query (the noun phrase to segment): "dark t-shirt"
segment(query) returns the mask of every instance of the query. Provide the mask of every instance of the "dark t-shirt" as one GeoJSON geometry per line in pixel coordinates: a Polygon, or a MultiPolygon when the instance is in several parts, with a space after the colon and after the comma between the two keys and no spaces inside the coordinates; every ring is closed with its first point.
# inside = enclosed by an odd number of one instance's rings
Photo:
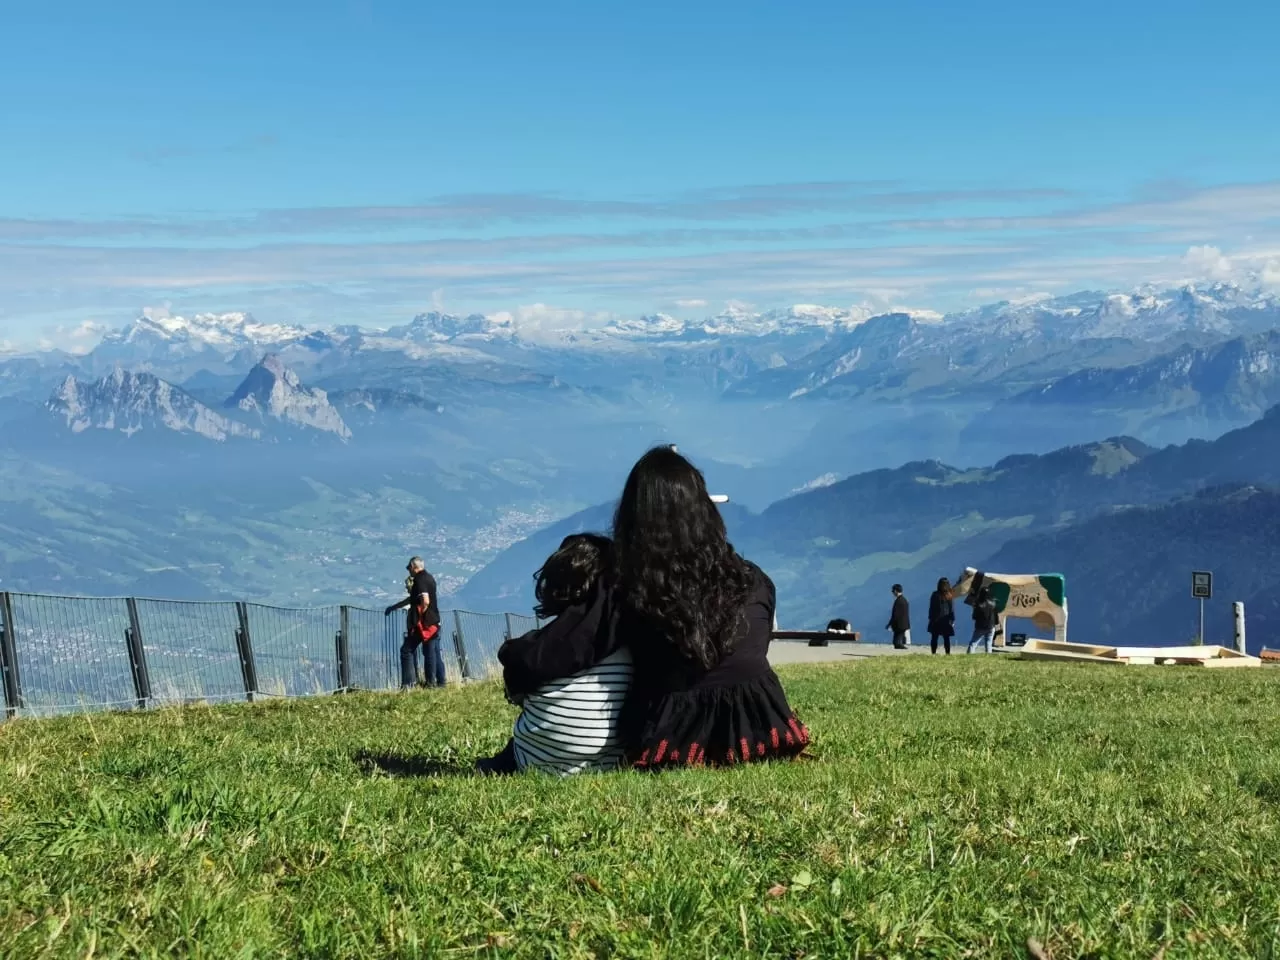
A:
{"type": "Polygon", "coordinates": [[[434,577],[428,572],[424,570],[415,574],[410,591],[409,618],[416,624],[417,610],[421,597],[425,594],[428,598],[428,606],[422,617],[422,623],[427,626],[440,625],[440,620],[437,585],[434,577]]]}
{"type": "Polygon", "coordinates": [[[973,618],[975,629],[983,633],[993,631],[996,625],[997,615],[995,602],[988,601],[975,603],[973,610],[973,618]]]}

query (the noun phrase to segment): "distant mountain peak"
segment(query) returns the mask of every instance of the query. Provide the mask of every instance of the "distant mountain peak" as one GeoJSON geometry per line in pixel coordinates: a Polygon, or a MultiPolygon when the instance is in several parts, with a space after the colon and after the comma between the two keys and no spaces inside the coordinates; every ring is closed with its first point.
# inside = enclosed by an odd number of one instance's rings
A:
{"type": "Polygon", "coordinates": [[[426,340],[446,341],[458,338],[474,338],[509,337],[515,332],[510,318],[504,315],[470,314],[464,317],[437,311],[431,311],[414,316],[407,328],[399,328],[397,332],[419,342],[426,340]]]}
{"type": "Polygon", "coordinates": [[[324,389],[305,387],[297,376],[276,354],[267,354],[248,374],[232,396],[226,402],[226,407],[232,407],[291,425],[333,434],[344,440],[351,438],[351,432],[334,406],[330,403],[324,389]]]}
{"type": "Polygon", "coordinates": [[[55,390],[45,405],[49,411],[63,418],[74,434],[96,429],[120,432],[130,436],[147,429],[191,433],[219,442],[232,438],[258,439],[261,434],[257,430],[227,418],[205,406],[178,387],[149,373],[133,373],[116,366],[109,374],[93,382],[82,381],[69,374],[55,390]]]}
{"type": "Polygon", "coordinates": [[[105,336],[104,343],[135,343],[145,340],[179,343],[229,349],[250,345],[287,342],[304,337],[307,333],[302,328],[290,325],[260,323],[248,312],[199,313],[186,317],[161,310],[148,310],[123,329],[105,336]]]}

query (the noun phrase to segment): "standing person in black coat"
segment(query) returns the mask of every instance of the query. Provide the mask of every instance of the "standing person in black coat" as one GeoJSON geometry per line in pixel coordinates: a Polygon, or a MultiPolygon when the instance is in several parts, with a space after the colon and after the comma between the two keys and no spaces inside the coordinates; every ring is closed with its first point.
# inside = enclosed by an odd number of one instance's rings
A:
{"type": "Polygon", "coordinates": [[[886,628],[892,631],[894,649],[906,649],[910,644],[910,628],[909,603],[900,584],[893,584],[892,591],[895,598],[893,605],[891,616],[886,628]]]}
{"type": "Polygon", "coordinates": [[[408,562],[406,584],[407,598],[386,608],[385,613],[388,617],[397,610],[407,608],[405,637],[400,651],[402,680],[402,689],[410,689],[417,684],[417,648],[422,645],[426,686],[445,686],[446,675],[440,643],[440,619],[436,579],[426,570],[423,558],[415,556],[408,562]]]}
{"type": "Polygon", "coordinates": [[[928,627],[930,634],[931,650],[933,654],[937,654],[939,638],[943,638],[946,656],[951,654],[951,639],[955,633],[955,616],[953,603],[952,588],[947,578],[942,578],[938,582],[936,591],[931,595],[930,602],[928,627]]]}
{"type": "Polygon", "coordinates": [[[973,607],[974,633],[966,652],[972,654],[980,643],[984,645],[986,654],[991,654],[994,635],[998,622],[998,613],[994,599],[989,588],[984,586],[980,589],[973,607]]]}

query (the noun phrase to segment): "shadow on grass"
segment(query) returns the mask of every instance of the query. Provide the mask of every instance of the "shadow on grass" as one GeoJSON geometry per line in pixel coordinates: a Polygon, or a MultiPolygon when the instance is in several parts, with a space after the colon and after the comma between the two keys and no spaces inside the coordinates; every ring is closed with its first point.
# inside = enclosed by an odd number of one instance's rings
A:
{"type": "Polygon", "coordinates": [[[353,761],[366,775],[373,775],[378,772],[395,777],[476,776],[474,762],[453,758],[435,758],[423,756],[406,756],[390,753],[376,753],[362,749],[353,756],[353,761]]]}

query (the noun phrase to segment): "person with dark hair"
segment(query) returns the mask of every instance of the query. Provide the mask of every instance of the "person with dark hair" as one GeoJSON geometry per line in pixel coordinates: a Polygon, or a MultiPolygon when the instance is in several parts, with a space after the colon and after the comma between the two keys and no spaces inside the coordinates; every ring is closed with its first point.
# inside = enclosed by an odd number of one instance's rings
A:
{"type": "Polygon", "coordinates": [[[972,654],[979,643],[984,643],[986,653],[991,653],[998,616],[995,603],[989,587],[982,586],[973,605],[972,617],[974,624],[973,637],[968,646],[967,653],[972,654]]]}
{"type": "Polygon", "coordinates": [[[951,586],[948,578],[941,578],[937,584],[937,588],[930,598],[929,617],[928,627],[930,634],[931,652],[936,655],[939,637],[944,641],[945,655],[951,655],[951,639],[954,635],[955,613],[951,586]]]}
{"type": "Polygon", "coordinates": [[[400,653],[402,681],[402,689],[411,689],[417,684],[417,649],[422,646],[426,686],[445,686],[446,673],[440,646],[440,620],[437,585],[434,577],[426,570],[423,558],[415,556],[408,561],[405,585],[408,596],[401,601],[386,608],[385,615],[389,616],[397,610],[407,608],[405,633],[400,653]]]}
{"type": "Polygon", "coordinates": [[[903,592],[902,585],[894,583],[892,587],[894,599],[890,620],[886,625],[886,629],[891,630],[894,649],[906,649],[910,644],[910,628],[909,603],[903,592]]]}
{"type": "Polygon", "coordinates": [[[507,748],[494,757],[476,762],[481,773],[508,773],[532,768],[563,775],[617,768],[625,758],[618,731],[618,719],[632,676],[630,651],[619,648],[611,614],[609,576],[612,564],[612,545],[607,538],[589,533],[567,536],[535,575],[536,616],[551,619],[551,623],[505,642],[499,650],[508,700],[522,708],[507,748]]]}
{"type": "Polygon", "coordinates": [[[635,680],[622,717],[623,732],[634,767],[645,771],[685,765],[724,765],[799,754],[809,742],[809,732],[793,712],[767,658],[776,605],[775,586],[763,571],[740,556],[729,543],[722,517],[708,494],[702,474],[681,454],[665,446],[651,449],[633,466],[617,506],[613,525],[618,635],[634,659],[635,680]]]}

